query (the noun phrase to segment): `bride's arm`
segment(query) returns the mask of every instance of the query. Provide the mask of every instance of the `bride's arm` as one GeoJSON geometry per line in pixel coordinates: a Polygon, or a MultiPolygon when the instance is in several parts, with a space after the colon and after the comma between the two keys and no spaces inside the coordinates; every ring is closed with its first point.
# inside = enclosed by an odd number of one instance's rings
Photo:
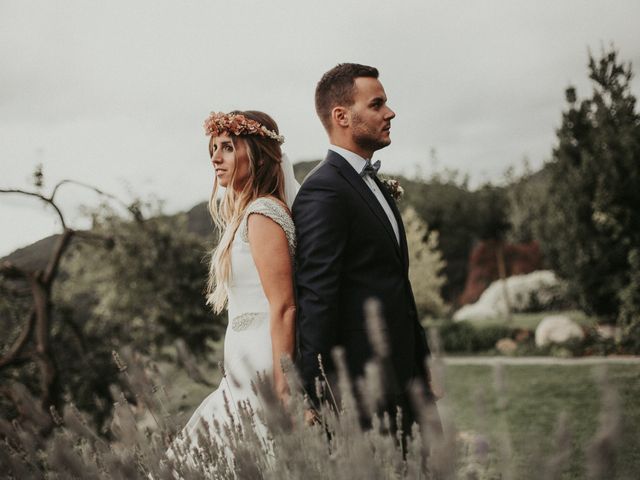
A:
{"type": "Polygon", "coordinates": [[[281,359],[284,354],[293,359],[295,344],[295,306],[292,264],[287,241],[284,231],[275,221],[263,215],[257,214],[251,214],[248,219],[248,235],[251,252],[257,269],[264,292],[269,303],[270,315],[270,326],[272,345],[274,372],[274,384],[277,394],[284,402],[287,398],[289,393],[285,376],[281,367],[281,359]]]}

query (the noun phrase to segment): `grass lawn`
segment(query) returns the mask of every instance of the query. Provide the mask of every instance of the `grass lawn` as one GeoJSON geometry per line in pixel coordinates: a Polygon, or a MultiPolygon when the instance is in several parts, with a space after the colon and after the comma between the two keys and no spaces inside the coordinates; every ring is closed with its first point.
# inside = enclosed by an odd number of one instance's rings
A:
{"type": "MultiPolygon", "coordinates": [[[[445,382],[447,395],[440,405],[443,416],[451,418],[457,430],[465,432],[481,432],[488,436],[491,449],[490,460],[497,461],[501,436],[506,432],[510,438],[511,458],[514,478],[542,478],[545,463],[539,458],[548,459],[554,452],[554,433],[559,412],[566,412],[572,439],[571,460],[564,478],[585,478],[585,447],[598,428],[601,392],[594,375],[594,367],[573,365],[505,366],[506,402],[504,414],[499,407],[494,387],[494,371],[492,366],[462,365],[446,366],[445,382]]],[[[617,471],[614,478],[637,478],[640,470],[640,371],[638,365],[607,365],[609,382],[618,391],[622,418],[622,428],[616,465],[617,471]]]]}

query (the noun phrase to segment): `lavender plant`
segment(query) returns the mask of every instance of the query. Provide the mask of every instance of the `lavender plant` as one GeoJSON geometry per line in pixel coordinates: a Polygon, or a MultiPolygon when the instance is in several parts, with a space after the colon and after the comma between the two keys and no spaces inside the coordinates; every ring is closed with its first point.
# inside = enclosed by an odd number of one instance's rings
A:
{"type": "MultiPolygon", "coordinates": [[[[429,424],[434,414],[421,391],[413,391],[419,422],[414,426],[403,454],[400,434],[388,434],[392,422],[402,425],[398,417],[374,416],[371,429],[361,429],[353,391],[365,392],[370,413],[375,413],[383,389],[379,356],[385,352],[385,340],[375,328],[376,316],[373,310],[370,315],[371,336],[377,355],[367,368],[365,376],[354,385],[347,373],[343,351],[337,350],[333,354],[339,380],[335,392],[322,382],[318,385],[322,400],[317,424],[309,426],[304,422],[304,412],[308,405],[291,361],[283,360],[292,393],[290,402],[284,407],[274,392],[269,378],[259,377],[254,386],[261,400],[261,408],[256,412],[246,402],[227,400],[227,418],[211,419],[211,426],[203,422],[197,447],[180,437],[179,430],[184,421],[169,413],[167,406],[171,401],[171,381],[160,378],[154,363],[128,350],[113,355],[122,379],[122,387],[112,387],[113,415],[107,440],[73,404],[67,404],[62,411],[45,412],[29,392],[18,384],[9,386],[21,409],[22,421],[10,423],[0,419],[0,435],[5,443],[0,450],[0,463],[8,478],[150,479],[257,478],[265,479],[336,478],[363,479],[390,478],[394,479],[515,478],[512,456],[513,447],[505,421],[496,445],[492,448],[490,437],[479,432],[458,432],[445,418],[444,436],[435,435],[429,424]],[[51,436],[42,435],[52,421],[56,425],[51,436]],[[490,450],[497,452],[497,458],[491,458],[490,450]],[[147,421],[140,421],[146,413],[147,421]]],[[[599,375],[604,397],[600,426],[588,449],[590,478],[604,478],[614,467],[620,429],[620,407],[604,372],[599,375]]],[[[553,441],[556,447],[548,459],[539,459],[540,470],[536,473],[546,478],[561,478],[570,454],[570,436],[566,422],[561,419],[553,441]]],[[[495,367],[496,406],[505,416],[509,408],[505,373],[501,367],[495,367]]],[[[432,369],[436,383],[443,384],[441,358],[437,354],[432,369]]],[[[183,362],[195,361],[187,354],[183,362]]],[[[437,339],[432,344],[438,353],[437,339]]]]}

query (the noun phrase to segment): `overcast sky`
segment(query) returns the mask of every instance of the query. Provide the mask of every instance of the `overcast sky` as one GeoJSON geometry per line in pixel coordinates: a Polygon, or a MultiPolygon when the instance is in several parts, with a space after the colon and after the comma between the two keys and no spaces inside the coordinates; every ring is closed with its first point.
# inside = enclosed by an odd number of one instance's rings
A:
{"type": "MultiPolygon", "coordinates": [[[[613,41],[623,59],[640,66],[639,1],[432,1],[422,0],[384,1],[306,0],[237,1],[52,1],[0,0],[0,187],[30,187],[31,172],[42,162],[48,187],[65,178],[77,178],[128,199],[133,195],[154,195],[166,201],[167,212],[187,209],[208,197],[213,182],[202,123],[211,110],[260,109],[274,116],[286,138],[285,148],[293,162],[322,158],[328,144],[313,107],[313,92],[320,75],[339,62],[356,62],[378,66],[391,106],[398,114],[392,125],[393,145],[379,152],[383,173],[414,173],[417,165],[427,174],[434,170],[429,151],[436,150],[437,168],[453,168],[469,173],[473,184],[500,180],[506,168],[528,158],[534,169],[549,158],[564,104],[564,90],[570,83],[577,86],[580,97],[590,93],[586,66],[589,47],[596,55],[613,41]]],[[[0,256],[58,230],[54,215],[31,199],[0,194],[0,256]]],[[[74,226],[84,226],[77,206],[96,203],[96,198],[73,186],[62,192],[60,199],[74,226]]],[[[640,83],[634,79],[634,92],[638,96],[640,83]]]]}

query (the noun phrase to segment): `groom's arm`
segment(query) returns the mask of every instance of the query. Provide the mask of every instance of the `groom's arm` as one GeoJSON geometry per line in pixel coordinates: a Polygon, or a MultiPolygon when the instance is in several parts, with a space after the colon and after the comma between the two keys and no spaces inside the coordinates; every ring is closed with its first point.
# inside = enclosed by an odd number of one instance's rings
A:
{"type": "Polygon", "coordinates": [[[298,363],[305,388],[311,397],[315,399],[315,378],[320,376],[318,355],[322,356],[323,364],[326,370],[332,370],[331,351],[337,342],[337,323],[339,316],[340,290],[343,259],[348,233],[348,213],[335,186],[314,176],[305,182],[297,196],[293,208],[293,215],[297,237],[296,260],[296,276],[298,323],[299,357],[298,363]]]}

